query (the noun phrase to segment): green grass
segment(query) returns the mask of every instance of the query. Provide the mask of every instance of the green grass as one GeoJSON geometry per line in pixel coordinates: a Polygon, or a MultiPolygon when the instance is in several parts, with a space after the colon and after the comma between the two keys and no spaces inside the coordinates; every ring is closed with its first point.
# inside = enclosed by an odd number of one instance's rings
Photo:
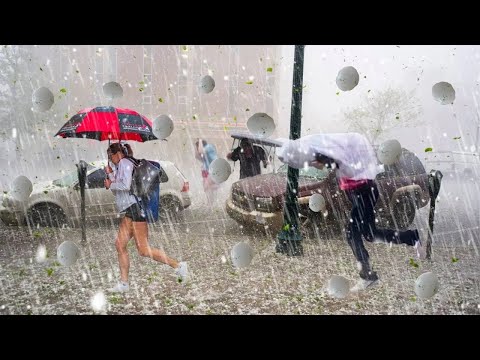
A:
{"type": "Polygon", "coordinates": [[[108,301],[112,304],[116,305],[117,304],[122,304],[124,303],[124,299],[119,295],[115,294],[109,296],[108,301]]]}

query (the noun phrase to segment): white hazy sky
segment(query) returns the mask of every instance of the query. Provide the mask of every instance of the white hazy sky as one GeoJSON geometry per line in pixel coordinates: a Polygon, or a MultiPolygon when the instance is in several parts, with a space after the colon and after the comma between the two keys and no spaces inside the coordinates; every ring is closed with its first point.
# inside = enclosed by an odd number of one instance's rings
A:
{"type": "MultiPolygon", "coordinates": [[[[387,138],[396,138],[405,146],[417,152],[422,151],[427,145],[439,150],[471,150],[475,144],[478,120],[476,101],[480,103],[479,89],[480,77],[480,46],[458,46],[454,45],[432,46],[380,45],[376,46],[364,45],[306,45],[305,52],[302,135],[318,132],[339,132],[348,130],[342,120],[342,113],[346,108],[359,104],[362,97],[371,89],[371,94],[391,86],[400,87],[406,90],[415,89],[423,109],[422,119],[425,124],[416,128],[400,129],[388,135],[387,138]],[[338,71],[345,66],[354,66],[360,74],[360,83],[353,91],[337,93],[338,89],[335,82],[338,71]],[[453,105],[442,105],[433,99],[431,86],[440,81],[450,82],[456,91],[456,98],[453,105]],[[461,135],[461,141],[451,139],[461,135]]],[[[293,58],[294,46],[285,46],[282,50],[282,86],[280,92],[281,110],[278,123],[278,135],[288,135],[293,58]]]]}

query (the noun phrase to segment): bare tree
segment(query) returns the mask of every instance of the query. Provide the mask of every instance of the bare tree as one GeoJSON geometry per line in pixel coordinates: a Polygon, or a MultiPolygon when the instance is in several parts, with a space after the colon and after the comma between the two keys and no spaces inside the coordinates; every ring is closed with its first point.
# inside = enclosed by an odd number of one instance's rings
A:
{"type": "Polygon", "coordinates": [[[364,99],[364,104],[356,108],[350,109],[344,112],[344,116],[345,122],[349,125],[349,129],[364,134],[373,145],[383,135],[389,133],[392,129],[402,127],[420,126],[423,122],[419,117],[422,113],[422,109],[418,99],[415,95],[415,90],[408,92],[402,89],[390,87],[379,92],[366,95],[364,99]]]}

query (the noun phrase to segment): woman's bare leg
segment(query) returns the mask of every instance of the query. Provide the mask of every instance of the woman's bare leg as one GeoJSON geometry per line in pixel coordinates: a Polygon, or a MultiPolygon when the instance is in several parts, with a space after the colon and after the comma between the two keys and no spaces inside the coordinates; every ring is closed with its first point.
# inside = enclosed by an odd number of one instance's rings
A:
{"type": "Polygon", "coordinates": [[[156,261],[161,262],[170,266],[173,268],[177,268],[179,265],[177,261],[173,259],[168,257],[164,251],[154,248],[150,247],[148,243],[148,226],[147,222],[132,222],[133,228],[133,234],[138,251],[140,255],[145,257],[149,257],[156,261]]]}
{"type": "Polygon", "coordinates": [[[115,244],[117,250],[119,263],[121,280],[128,283],[129,265],[129,256],[127,248],[128,242],[132,236],[132,222],[130,218],[124,217],[121,221],[115,244]]]}

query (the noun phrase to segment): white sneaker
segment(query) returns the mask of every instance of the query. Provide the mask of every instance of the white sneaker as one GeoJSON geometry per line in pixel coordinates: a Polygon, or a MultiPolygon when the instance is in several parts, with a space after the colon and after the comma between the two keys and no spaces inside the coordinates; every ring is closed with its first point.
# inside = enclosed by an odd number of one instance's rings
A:
{"type": "Polygon", "coordinates": [[[366,289],[370,287],[378,284],[378,280],[367,280],[360,278],[357,282],[350,290],[352,292],[358,292],[366,289]]]}
{"type": "Polygon", "coordinates": [[[426,250],[424,246],[422,245],[420,241],[416,241],[414,247],[415,248],[418,259],[423,260],[427,259],[426,258],[426,250]]]}
{"type": "Polygon", "coordinates": [[[108,292],[119,293],[129,292],[129,284],[122,281],[121,281],[117,283],[117,285],[112,288],[108,289],[108,292]]]}
{"type": "Polygon", "coordinates": [[[179,282],[185,281],[187,280],[188,272],[188,266],[186,262],[180,262],[178,267],[175,270],[175,272],[178,277],[179,282]]]}

